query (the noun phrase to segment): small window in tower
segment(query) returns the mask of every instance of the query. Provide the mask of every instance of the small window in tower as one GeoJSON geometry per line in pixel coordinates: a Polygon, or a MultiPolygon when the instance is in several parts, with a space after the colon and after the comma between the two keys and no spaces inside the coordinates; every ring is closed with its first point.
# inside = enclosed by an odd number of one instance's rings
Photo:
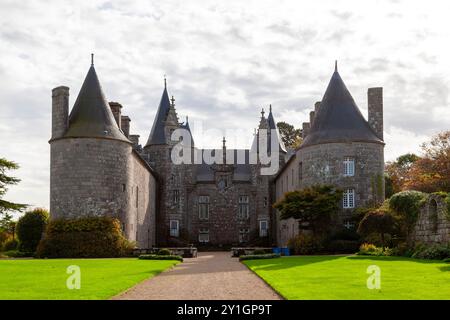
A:
{"type": "Polygon", "coordinates": [[[355,206],[355,190],[353,189],[345,189],[343,195],[343,208],[347,209],[356,207],[355,206]]]}
{"type": "Polygon", "coordinates": [[[125,192],[126,190],[126,184],[122,184],[122,191],[125,192]]]}
{"type": "Polygon", "coordinates": [[[179,202],[179,190],[173,190],[172,193],[172,203],[174,204],[178,204],[179,202]]]}
{"type": "Polygon", "coordinates": [[[294,170],[292,167],[291,173],[292,171],[291,178],[291,185],[294,186],[294,170]]]}
{"type": "Polygon", "coordinates": [[[170,220],[170,236],[173,237],[179,237],[179,220],[170,220]]]}
{"type": "Polygon", "coordinates": [[[264,197],[263,202],[263,207],[266,208],[268,204],[268,197],[264,197]]]}
{"type": "Polygon", "coordinates": [[[262,237],[266,237],[268,234],[268,221],[266,220],[261,220],[260,223],[260,229],[259,236],[262,237]]]}
{"type": "Polygon", "coordinates": [[[300,182],[303,178],[302,166],[302,162],[299,162],[299,166],[298,171],[299,180],[300,182]]]}
{"type": "Polygon", "coordinates": [[[136,187],[136,205],[135,203],[136,208],[138,208],[139,202],[139,189],[137,185],[136,187]]]}
{"type": "Polygon", "coordinates": [[[354,158],[350,157],[345,157],[344,160],[344,176],[354,176],[355,172],[355,162],[354,158]]]}
{"type": "Polygon", "coordinates": [[[239,242],[241,243],[248,242],[249,240],[249,229],[245,228],[239,230],[239,242]]]}

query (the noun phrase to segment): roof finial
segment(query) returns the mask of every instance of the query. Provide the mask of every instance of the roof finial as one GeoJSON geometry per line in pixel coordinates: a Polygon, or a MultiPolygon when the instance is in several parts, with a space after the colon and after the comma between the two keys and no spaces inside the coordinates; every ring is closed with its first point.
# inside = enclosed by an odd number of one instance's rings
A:
{"type": "Polygon", "coordinates": [[[270,103],[269,108],[270,113],[272,113],[272,105],[270,103]]]}
{"type": "Polygon", "coordinates": [[[175,107],[175,99],[173,95],[172,94],[171,101],[172,107],[175,107]]]}
{"type": "Polygon", "coordinates": [[[337,60],[335,60],[335,72],[337,72],[337,60]]]}
{"type": "Polygon", "coordinates": [[[166,78],[166,74],[164,74],[164,86],[166,90],[167,88],[167,83],[166,78]]]}
{"type": "Polygon", "coordinates": [[[186,124],[188,124],[188,116],[186,114],[186,124]]]}
{"type": "Polygon", "coordinates": [[[94,53],[91,53],[91,66],[95,65],[94,64],[94,53]]]}
{"type": "Polygon", "coordinates": [[[223,141],[222,139],[223,144],[223,148],[226,148],[226,140],[224,135],[223,137],[223,141]]]}
{"type": "Polygon", "coordinates": [[[262,118],[264,118],[264,114],[265,114],[264,108],[263,107],[261,112],[262,118]]]}

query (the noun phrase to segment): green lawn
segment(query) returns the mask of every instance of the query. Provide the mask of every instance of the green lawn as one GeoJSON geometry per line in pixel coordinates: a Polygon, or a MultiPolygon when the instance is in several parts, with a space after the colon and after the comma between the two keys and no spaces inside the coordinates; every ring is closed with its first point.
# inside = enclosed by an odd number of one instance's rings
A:
{"type": "Polygon", "coordinates": [[[42,260],[38,259],[22,260],[0,260],[0,299],[107,299],[129,288],[143,280],[151,277],[178,263],[173,261],[139,260],[135,258],[121,258],[119,259],[49,259],[42,260]],[[66,273],[67,267],[71,265],[76,265],[80,267],[81,279],[81,289],[67,289],[66,280],[71,275],[66,273]]]}
{"type": "Polygon", "coordinates": [[[450,299],[450,264],[438,261],[430,261],[396,257],[331,256],[298,256],[294,257],[284,257],[276,259],[252,260],[243,262],[255,272],[286,299],[415,299],[450,299]],[[377,265],[381,272],[381,289],[368,289],[366,284],[369,276],[366,272],[369,265],[377,265]]]}

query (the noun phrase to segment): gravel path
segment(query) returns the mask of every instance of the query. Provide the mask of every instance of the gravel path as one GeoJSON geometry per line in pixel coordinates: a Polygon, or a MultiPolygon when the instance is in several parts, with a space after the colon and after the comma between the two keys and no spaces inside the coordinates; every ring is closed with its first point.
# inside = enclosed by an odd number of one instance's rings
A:
{"type": "Polygon", "coordinates": [[[205,252],[199,253],[198,258],[184,259],[184,263],[180,264],[175,267],[137,285],[113,298],[115,300],[207,300],[276,300],[281,299],[279,295],[272,290],[268,285],[245,266],[239,262],[237,258],[231,258],[229,252],[205,252]]]}

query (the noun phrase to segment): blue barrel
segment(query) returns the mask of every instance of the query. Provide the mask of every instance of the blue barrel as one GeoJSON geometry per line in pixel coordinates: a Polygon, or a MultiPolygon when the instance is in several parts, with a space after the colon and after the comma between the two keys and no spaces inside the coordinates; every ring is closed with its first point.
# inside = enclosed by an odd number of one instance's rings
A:
{"type": "Polygon", "coordinates": [[[273,253],[277,254],[281,254],[281,248],[277,247],[274,247],[273,249],[273,253]]]}
{"type": "Polygon", "coordinates": [[[285,256],[290,256],[290,252],[289,248],[286,247],[281,249],[282,250],[282,254],[285,256]]]}

